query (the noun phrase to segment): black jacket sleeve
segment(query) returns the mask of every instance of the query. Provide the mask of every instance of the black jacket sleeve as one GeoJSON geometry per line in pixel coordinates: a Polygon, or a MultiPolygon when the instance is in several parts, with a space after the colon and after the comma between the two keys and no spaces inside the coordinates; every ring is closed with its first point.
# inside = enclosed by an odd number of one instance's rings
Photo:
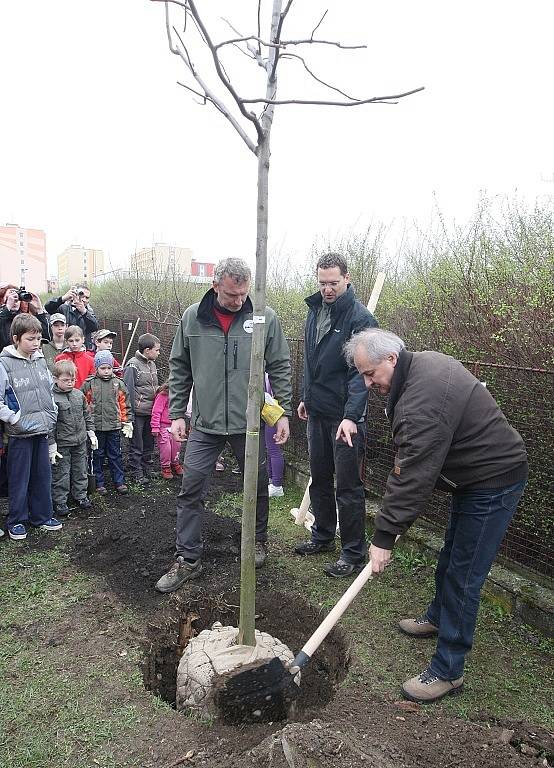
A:
{"type": "Polygon", "coordinates": [[[63,299],[61,296],[47,302],[44,306],[45,310],[48,314],[53,314],[57,312],[63,303],[63,299]]]}
{"type": "MultiPolygon", "coordinates": [[[[349,369],[347,376],[347,382],[348,396],[345,404],[343,418],[356,422],[361,420],[365,412],[367,401],[367,390],[363,378],[358,372],[355,367],[349,369]]],[[[370,327],[377,327],[378,324],[374,316],[366,309],[361,307],[354,318],[350,338],[355,334],[370,327]]]]}

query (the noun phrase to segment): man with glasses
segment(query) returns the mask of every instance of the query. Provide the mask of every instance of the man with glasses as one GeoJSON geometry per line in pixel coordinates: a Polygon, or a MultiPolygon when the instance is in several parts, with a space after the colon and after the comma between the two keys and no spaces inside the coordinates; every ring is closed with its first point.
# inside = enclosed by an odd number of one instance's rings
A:
{"type": "Polygon", "coordinates": [[[93,349],[91,334],[98,330],[98,322],[92,308],[89,304],[90,296],[90,291],[86,286],[72,287],[63,295],[46,303],[45,310],[50,314],[60,313],[64,315],[66,319],[67,326],[76,325],[80,327],[83,331],[85,339],[85,345],[88,350],[93,349]]]}
{"type": "Polygon", "coordinates": [[[300,419],[306,421],[311,474],[310,498],[315,521],[312,527],[311,539],[297,546],[294,551],[301,556],[334,551],[338,509],[341,543],[341,552],[338,561],[324,566],[324,573],[334,577],[346,577],[357,574],[364,565],[367,553],[365,530],[365,495],[360,473],[360,463],[363,456],[367,394],[363,379],[356,370],[348,367],[342,352],[344,344],[358,331],[377,325],[375,318],[354,295],[345,259],[337,253],[328,253],[320,258],[316,266],[319,291],[306,299],[309,309],[305,330],[303,389],[297,411],[300,419]],[[336,474],[336,491],[333,483],[336,474]]]}

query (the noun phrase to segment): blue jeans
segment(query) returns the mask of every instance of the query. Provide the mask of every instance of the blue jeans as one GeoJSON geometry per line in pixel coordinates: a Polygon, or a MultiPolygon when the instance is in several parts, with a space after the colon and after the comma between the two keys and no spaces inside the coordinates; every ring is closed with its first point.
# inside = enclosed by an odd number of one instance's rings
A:
{"type": "Polygon", "coordinates": [[[9,480],[9,509],[7,521],[8,529],[16,525],[30,523],[35,526],[39,526],[53,517],[53,510],[51,492],[51,466],[49,458],[48,441],[47,435],[36,435],[27,437],[15,438],[9,438],[7,461],[7,469],[9,480]]]}
{"type": "Polygon", "coordinates": [[[98,449],[93,452],[93,463],[94,471],[97,487],[105,487],[104,472],[103,467],[105,455],[107,458],[108,464],[114,485],[117,487],[125,483],[120,443],[120,430],[102,431],[98,430],[96,434],[98,441],[98,449]]]}
{"type": "Polygon", "coordinates": [[[435,574],[435,597],[427,609],[426,619],[439,628],[437,647],[429,668],[441,679],[453,680],[463,676],[465,655],[472,648],[481,590],[524,489],[525,480],[516,484],[499,489],[482,490],[452,495],[451,511],[443,548],[440,553],[435,574]]]}

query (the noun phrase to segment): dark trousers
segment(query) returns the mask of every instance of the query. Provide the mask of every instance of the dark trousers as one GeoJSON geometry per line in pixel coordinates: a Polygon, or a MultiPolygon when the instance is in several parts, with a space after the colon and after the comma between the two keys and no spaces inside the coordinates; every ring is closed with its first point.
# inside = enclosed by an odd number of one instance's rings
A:
{"type": "Polygon", "coordinates": [[[109,431],[96,431],[96,435],[98,440],[98,449],[93,452],[93,461],[94,473],[97,487],[105,487],[104,472],[103,466],[105,457],[107,457],[109,469],[115,486],[121,485],[125,482],[122,459],[120,441],[120,430],[111,430],[109,431]]]}
{"type": "Polygon", "coordinates": [[[74,501],[79,501],[87,497],[88,486],[87,445],[86,441],[78,445],[58,445],[58,450],[62,457],[52,467],[52,496],[55,507],[66,507],[70,491],[74,501]]]}
{"type": "Polygon", "coordinates": [[[138,479],[149,474],[151,467],[154,445],[154,441],[151,429],[151,416],[139,415],[135,415],[134,422],[133,435],[129,444],[129,468],[134,478],[138,479]]]}
{"type": "Polygon", "coordinates": [[[309,415],[307,432],[311,474],[310,498],[315,521],[312,527],[312,542],[319,544],[329,543],[335,539],[337,520],[337,507],[341,541],[341,559],[347,563],[356,564],[364,561],[367,555],[365,497],[360,472],[360,462],[363,455],[365,428],[363,424],[357,424],[358,432],[352,437],[353,448],[341,441],[337,442],[335,437],[340,422],[309,415]],[[336,474],[336,492],[334,483],[336,474]]]}
{"type": "Polygon", "coordinates": [[[451,505],[451,511],[443,548],[440,553],[435,574],[435,596],[426,613],[427,620],[439,628],[437,647],[430,666],[432,671],[442,679],[453,680],[463,676],[465,656],[472,646],[480,598],[480,592],[525,487],[525,481],[501,489],[483,490],[453,495],[451,505]]]}
{"type": "Polygon", "coordinates": [[[10,438],[7,462],[7,468],[9,480],[9,508],[7,520],[8,528],[18,524],[24,524],[28,522],[35,526],[39,526],[48,521],[53,515],[53,510],[51,494],[51,467],[49,459],[48,438],[45,434],[22,438],[10,438]]]}
{"type": "MultiPolygon", "coordinates": [[[[176,557],[181,556],[194,561],[203,555],[202,537],[203,491],[205,483],[226,443],[230,445],[242,472],[244,471],[244,459],[246,438],[245,434],[228,435],[208,434],[193,428],[189,435],[186,447],[181,488],[177,502],[176,547],[176,557]]],[[[260,431],[256,517],[256,541],[266,542],[267,538],[267,529],[269,509],[268,481],[264,437],[264,429],[262,424],[260,431]]]]}

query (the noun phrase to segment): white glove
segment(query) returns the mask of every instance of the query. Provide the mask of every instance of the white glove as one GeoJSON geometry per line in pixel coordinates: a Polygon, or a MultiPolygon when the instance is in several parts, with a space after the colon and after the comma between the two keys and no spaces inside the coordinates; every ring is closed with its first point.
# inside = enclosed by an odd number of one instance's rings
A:
{"type": "Polygon", "coordinates": [[[90,430],[88,432],[87,430],[87,435],[90,441],[92,450],[94,451],[98,449],[98,440],[94,431],[90,430]]]}
{"type": "Polygon", "coordinates": [[[133,435],[133,424],[129,422],[127,423],[123,423],[122,426],[121,430],[126,438],[131,439],[133,435]]]}
{"type": "Polygon", "coordinates": [[[48,448],[50,463],[54,466],[57,462],[57,460],[63,458],[63,455],[58,452],[57,447],[57,443],[51,443],[48,448]]]}

